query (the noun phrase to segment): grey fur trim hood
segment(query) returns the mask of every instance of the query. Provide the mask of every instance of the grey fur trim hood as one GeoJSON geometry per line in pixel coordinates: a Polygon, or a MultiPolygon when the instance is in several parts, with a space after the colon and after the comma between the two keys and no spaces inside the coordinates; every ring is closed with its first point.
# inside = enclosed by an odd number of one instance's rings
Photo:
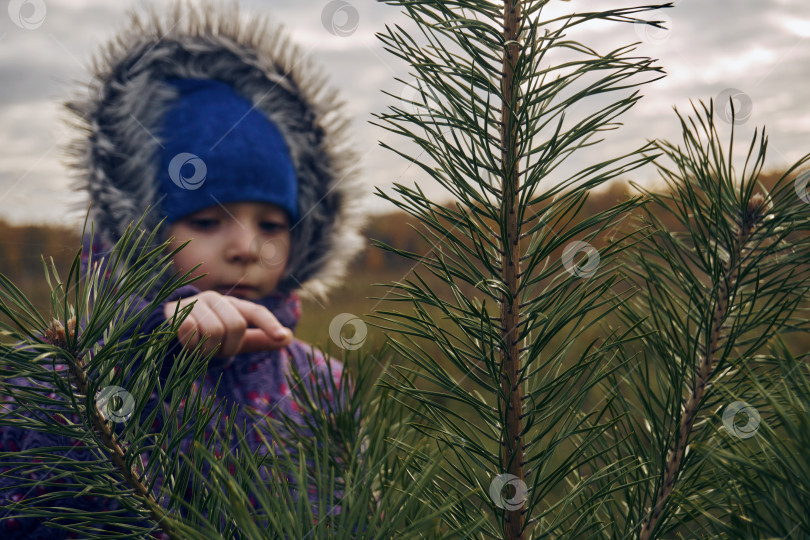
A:
{"type": "MultiPolygon", "coordinates": [[[[278,25],[273,25],[264,17],[244,17],[236,4],[179,2],[163,8],[150,7],[145,16],[132,11],[126,28],[94,58],[90,79],[81,95],[64,102],[78,135],[67,146],[68,166],[78,174],[74,189],[90,194],[90,216],[97,236],[106,244],[115,244],[129,225],[139,220],[148,207],[152,208],[143,223],[151,231],[163,216],[157,196],[155,177],[160,144],[155,137],[162,118],[177,91],[161,79],[168,77],[217,79],[230,84],[278,127],[288,146],[297,175],[300,221],[291,225],[291,249],[288,269],[277,289],[322,299],[342,279],[349,263],[366,244],[359,231],[365,222],[363,188],[358,182],[357,157],[348,139],[348,120],[334,90],[327,89],[324,76],[304,56],[302,51],[291,43],[278,25]]],[[[163,274],[154,287],[157,291],[170,276],[163,274]]],[[[165,223],[156,240],[167,240],[165,223]]]]}

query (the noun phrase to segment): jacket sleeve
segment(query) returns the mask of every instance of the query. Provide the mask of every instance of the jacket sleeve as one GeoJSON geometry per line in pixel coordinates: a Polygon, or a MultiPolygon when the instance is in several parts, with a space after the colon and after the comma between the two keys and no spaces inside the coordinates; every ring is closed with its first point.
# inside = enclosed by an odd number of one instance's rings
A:
{"type": "MultiPolygon", "coordinates": [[[[41,517],[22,517],[7,508],[10,503],[38,497],[43,498],[36,506],[64,508],[69,511],[102,512],[118,510],[132,517],[126,510],[121,508],[115,500],[88,494],[77,497],[67,494],[63,497],[58,496],[59,490],[43,487],[35,482],[54,478],[58,472],[70,471],[71,462],[97,459],[96,455],[83,447],[84,443],[67,437],[13,426],[11,421],[4,420],[0,426],[0,538],[12,540],[33,539],[53,540],[78,537],[75,533],[62,529],[47,526],[41,517]],[[58,450],[49,450],[49,454],[63,457],[66,463],[56,471],[43,472],[37,469],[37,459],[19,454],[25,450],[44,449],[48,447],[64,447],[58,450]]],[[[195,294],[199,290],[189,285],[178,289],[155,309],[146,316],[139,329],[140,334],[147,334],[155,330],[165,319],[163,311],[166,302],[195,294]]],[[[0,418],[17,418],[19,405],[13,402],[11,396],[0,394],[0,418]]],[[[161,372],[161,381],[165,382],[176,353],[180,351],[181,345],[175,336],[169,347],[161,372]]],[[[9,384],[28,387],[34,387],[34,381],[24,377],[15,377],[8,380],[9,384]]],[[[51,399],[58,399],[51,386],[41,390],[51,399]]],[[[68,475],[55,481],[67,485],[74,483],[68,475]]],[[[143,309],[149,304],[142,301],[134,303],[133,310],[143,309]]],[[[66,371],[66,366],[57,364],[56,371],[66,371]]],[[[158,531],[153,538],[163,538],[163,533],[158,531]]],[[[81,420],[73,414],[71,420],[77,423],[81,420]]],[[[98,524],[101,530],[114,531],[98,524]]],[[[27,411],[20,414],[31,417],[27,411]]],[[[71,521],[59,521],[68,525],[71,521]]]]}

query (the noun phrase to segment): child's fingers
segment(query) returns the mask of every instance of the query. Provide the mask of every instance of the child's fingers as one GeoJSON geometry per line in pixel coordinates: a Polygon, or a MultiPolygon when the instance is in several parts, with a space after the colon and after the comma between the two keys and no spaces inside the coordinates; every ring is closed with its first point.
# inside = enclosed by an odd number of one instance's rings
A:
{"type": "Polygon", "coordinates": [[[179,328],[177,339],[182,345],[188,349],[192,349],[196,346],[200,339],[200,334],[196,322],[190,314],[183,322],[179,328]]]}
{"type": "Polygon", "coordinates": [[[292,332],[283,326],[272,313],[265,307],[246,300],[234,299],[233,305],[244,317],[249,324],[257,328],[247,328],[245,338],[238,352],[253,352],[261,350],[273,350],[285,347],[292,342],[292,332]]]}
{"type": "Polygon", "coordinates": [[[280,349],[289,345],[292,341],[292,333],[286,328],[286,336],[280,339],[269,337],[264,330],[253,328],[248,328],[245,335],[245,338],[236,354],[280,349]]]}
{"type": "Polygon", "coordinates": [[[266,332],[269,337],[279,339],[285,338],[290,332],[278,320],[271,311],[265,307],[247,300],[232,298],[233,305],[242,315],[248,323],[266,332]]]}
{"type": "Polygon", "coordinates": [[[211,322],[212,338],[221,344],[215,356],[220,357],[228,357],[237,353],[244,338],[248,324],[246,319],[233,304],[233,298],[217,294],[207,299],[207,305],[217,320],[211,322]]]}
{"type": "Polygon", "coordinates": [[[196,346],[203,337],[208,336],[202,347],[202,353],[207,354],[220,345],[224,331],[224,327],[216,314],[206,302],[201,299],[198,294],[198,300],[194,305],[192,312],[187,319],[193,319],[195,325],[196,335],[190,337],[185,346],[190,349],[196,346]]]}
{"type": "MultiPolygon", "coordinates": [[[[215,356],[230,356],[246,352],[253,352],[279,349],[291,344],[293,337],[292,332],[283,326],[272,313],[265,307],[246,300],[225,296],[214,292],[207,291],[180,301],[181,308],[194,301],[193,310],[178,329],[178,339],[188,349],[195,348],[204,335],[208,338],[202,348],[205,355],[216,348],[215,356]],[[249,324],[258,328],[247,328],[249,324]]],[[[166,312],[174,312],[173,307],[167,305],[166,312]]]]}

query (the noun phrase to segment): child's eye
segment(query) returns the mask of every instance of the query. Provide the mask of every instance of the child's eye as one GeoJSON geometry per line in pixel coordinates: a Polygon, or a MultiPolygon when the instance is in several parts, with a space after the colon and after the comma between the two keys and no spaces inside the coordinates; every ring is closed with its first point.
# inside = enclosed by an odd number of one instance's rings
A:
{"type": "Polygon", "coordinates": [[[260,225],[267,231],[272,232],[277,232],[285,229],[287,227],[283,223],[273,222],[264,222],[260,225]]]}
{"type": "Polygon", "coordinates": [[[196,219],[190,220],[190,224],[196,228],[205,229],[211,228],[213,226],[217,224],[217,220],[213,219],[206,219],[200,218],[202,219],[196,219]]]}

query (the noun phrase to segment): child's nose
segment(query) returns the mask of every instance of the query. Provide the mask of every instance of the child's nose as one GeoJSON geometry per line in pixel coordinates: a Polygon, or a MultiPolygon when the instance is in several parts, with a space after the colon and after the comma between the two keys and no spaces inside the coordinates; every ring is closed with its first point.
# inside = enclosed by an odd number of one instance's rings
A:
{"type": "Polygon", "coordinates": [[[242,227],[238,226],[233,228],[228,240],[228,246],[226,251],[228,259],[241,262],[254,262],[258,260],[258,251],[254,240],[257,233],[253,232],[248,226],[242,227]]]}

